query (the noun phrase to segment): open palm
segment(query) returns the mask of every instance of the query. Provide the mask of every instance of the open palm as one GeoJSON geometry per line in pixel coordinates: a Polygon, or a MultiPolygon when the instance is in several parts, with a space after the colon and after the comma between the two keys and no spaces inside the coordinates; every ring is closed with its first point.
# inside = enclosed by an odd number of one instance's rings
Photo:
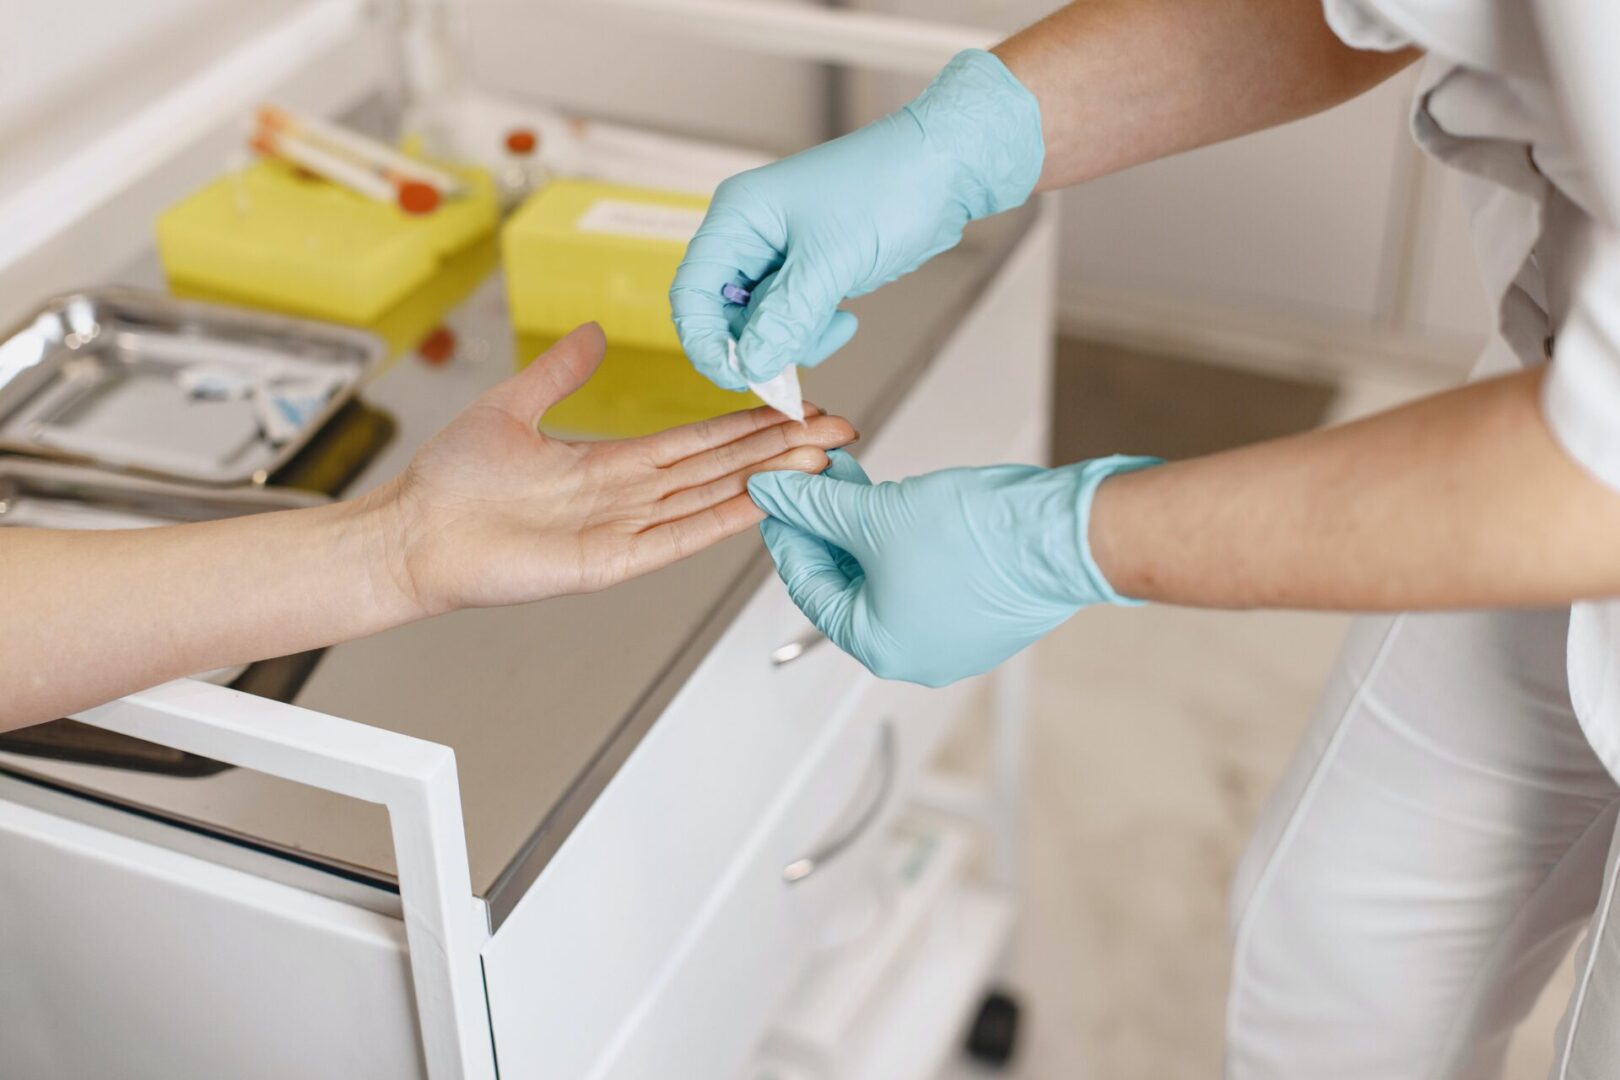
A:
{"type": "Polygon", "coordinates": [[[605,339],[594,322],[576,329],[517,375],[484,393],[423,448],[386,493],[401,519],[390,561],[402,586],[426,615],[461,607],[520,603],[568,593],[594,591],[673,562],[746,529],[763,519],[745,490],[751,474],[779,468],[818,473],[829,464],[825,452],[856,437],[848,421],[816,413],[802,426],[761,407],[640,438],[576,443],[548,437],[536,430],[542,414],[589,379],[604,355],[605,339]]]}

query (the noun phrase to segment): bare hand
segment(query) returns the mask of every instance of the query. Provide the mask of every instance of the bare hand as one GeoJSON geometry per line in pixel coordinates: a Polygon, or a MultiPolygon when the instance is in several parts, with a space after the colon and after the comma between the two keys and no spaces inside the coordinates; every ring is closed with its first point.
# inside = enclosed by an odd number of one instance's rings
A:
{"type": "Polygon", "coordinates": [[[415,610],[424,615],[465,607],[516,604],[564,594],[594,591],[677,561],[757,524],[763,517],[746,493],[746,478],[759,471],[786,469],[818,473],[829,464],[825,451],[855,439],[854,429],[842,418],[815,414],[802,426],[761,407],[635,439],[575,443],[544,436],[536,428],[544,412],[586,382],[604,356],[605,338],[595,323],[577,328],[520,373],[483,394],[420,451],[402,475],[375,495],[386,523],[383,543],[392,577],[415,610]]]}

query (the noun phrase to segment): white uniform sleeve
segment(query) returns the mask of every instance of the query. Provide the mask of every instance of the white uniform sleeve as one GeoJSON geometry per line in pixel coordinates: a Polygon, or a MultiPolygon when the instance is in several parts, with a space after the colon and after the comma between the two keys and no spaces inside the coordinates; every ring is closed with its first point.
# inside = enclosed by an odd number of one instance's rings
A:
{"type": "Polygon", "coordinates": [[[1543,389],[1543,408],[1551,431],[1571,457],[1609,487],[1620,493],[1620,238],[1605,226],[1598,247],[1579,284],[1569,312],[1557,337],[1551,367],[1543,389]]]}
{"type": "Polygon", "coordinates": [[[1549,59],[1549,73],[1572,136],[1591,181],[1583,195],[1596,224],[1593,253],[1573,291],[1570,311],[1559,331],[1544,394],[1544,408],[1551,430],[1574,459],[1610,487],[1620,492],[1620,116],[1613,107],[1620,98],[1620,67],[1613,56],[1620,39],[1620,4],[1612,0],[1535,0],[1536,13],[1549,59]]]}
{"type": "Polygon", "coordinates": [[[1395,51],[1412,45],[1412,39],[1397,26],[1370,0],[1323,0],[1324,14],[1328,25],[1343,42],[1352,48],[1377,51],[1395,51]]]}

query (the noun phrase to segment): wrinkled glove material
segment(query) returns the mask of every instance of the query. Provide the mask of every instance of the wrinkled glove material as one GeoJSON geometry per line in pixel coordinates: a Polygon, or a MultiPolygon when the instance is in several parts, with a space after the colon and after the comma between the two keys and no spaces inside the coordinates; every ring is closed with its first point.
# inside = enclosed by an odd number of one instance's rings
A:
{"type": "Polygon", "coordinates": [[[997,57],[981,50],[967,50],[953,59],[915,102],[854,132],[772,164],[731,177],[720,185],[676,275],[670,294],[672,314],[683,348],[695,366],[715,384],[734,391],[772,379],[788,365],[815,366],[850,340],[856,329],[855,317],[837,306],[897,278],[959,242],[967,222],[1021,205],[1032,191],[1045,160],[1038,103],[997,57]],[[751,291],[746,306],[728,302],[720,292],[727,284],[751,291]],[[736,339],[738,368],[727,363],[727,340],[736,339]]]}
{"type": "Polygon", "coordinates": [[[762,535],[792,600],[821,632],[879,676],[937,687],[990,670],[1088,605],[1138,603],[1114,591],[1091,555],[1088,537],[1090,510],[1097,487],[1110,476],[1159,464],[1158,458],[1113,456],[1055,469],[1016,465],[951,469],[874,486],[850,455],[835,450],[831,469],[819,476],[782,472],[759,473],[748,482],[753,501],[770,516],[761,526],[762,535]]]}

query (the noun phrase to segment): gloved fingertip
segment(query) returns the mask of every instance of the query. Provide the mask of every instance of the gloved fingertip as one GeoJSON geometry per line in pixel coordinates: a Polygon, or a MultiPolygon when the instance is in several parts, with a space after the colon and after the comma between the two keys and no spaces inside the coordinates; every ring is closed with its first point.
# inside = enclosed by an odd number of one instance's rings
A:
{"type": "Polygon", "coordinates": [[[711,329],[686,330],[677,322],[677,333],[684,351],[695,369],[722,389],[740,392],[747,390],[747,382],[740,374],[732,369],[729,363],[725,336],[711,329]]]}
{"type": "Polygon", "coordinates": [[[798,475],[783,471],[767,471],[754,474],[747,479],[747,488],[751,498],[760,509],[774,516],[778,498],[783,494],[782,487],[783,479],[789,475],[798,475]]]}
{"type": "Polygon", "coordinates": [[[723,363],[717,366],[706,364],[694,364],[697,370],[718,387],[725,390],[736,392],[745,392],[749,389],[746,380],[735,372],[727,364],[723,363]]]}
{"type": "Polygon", "coordinates": [[[834,449],[827,452],[830,463],[828,468],[821,475],[837,480],[869,486],[871,481],[868,475],[853,456],[843,449],[834,449]]]}
{"type": "Polygon", "coordinates": [[[758,334],[753,333],[751,323],[739,338],[736,351],[738,371],[747,383],[763,384],[776,377],[787,365],[779,349],[762,342],[758,334]]]}

